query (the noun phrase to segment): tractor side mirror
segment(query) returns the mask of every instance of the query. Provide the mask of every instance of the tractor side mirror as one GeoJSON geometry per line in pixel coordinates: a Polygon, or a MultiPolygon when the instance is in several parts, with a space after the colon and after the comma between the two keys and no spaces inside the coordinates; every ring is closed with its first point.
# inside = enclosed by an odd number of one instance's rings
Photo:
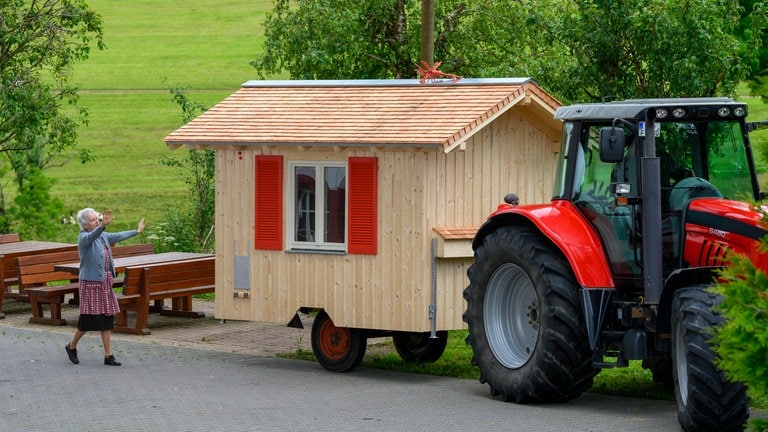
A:
{"type": "Polygon", "coordinates": [[[620,127],[605,127],[600,130],[600,140],[599,147],[600,161],[608,163],[617,163],[623,161],[624,155],[624,130],[620,127]]]}

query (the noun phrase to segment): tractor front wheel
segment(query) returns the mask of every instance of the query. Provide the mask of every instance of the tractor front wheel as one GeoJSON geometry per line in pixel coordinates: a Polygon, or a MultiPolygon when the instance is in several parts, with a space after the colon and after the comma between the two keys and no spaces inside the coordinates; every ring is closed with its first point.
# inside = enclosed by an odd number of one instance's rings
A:
{"type": "Polygon", "coordinates": [[[325,311],[321,311],[315,318],[312,326],[311,341],[313,352],[319,364],[325,369],[336,372],[347,372],[357,367],[362,360],[367,346],[367,338],[363,330],[336,326],[325,311]]]}
{"type": "Polygon", "coordinates": [[[714,430],[722,432],[741,431],[748,417],[749,402],[743,384],[730,382],[715,364],[716,355],[709,345],[710,329],[721,324],[723,318],[717,314],[714,308],[719,300],[715,294],[707,292],[707,286],[693,286],[678,290],[674,296],[672,312],[672,355],[674,384],[679,423],[685,431],[714,430]]]}
{"type": "Polygon", "coordinates": [[[532,402],[558,402],[575,398],[592,386],[592,379],[597,372],[592,366],[592,355],[580,306],[579,286],[566,259],[546,238],[532,227],[522,226],[505,226],[489,234],[475,252],[475,263],[468,269],[469,285],[464,292],[467,308],[463,317],[468,326],[467,342],[473,349],[473,363],[480,368],[480,381],[489,384],[492,395],[500,395],[504,400],[521,403],[532,402]]]}

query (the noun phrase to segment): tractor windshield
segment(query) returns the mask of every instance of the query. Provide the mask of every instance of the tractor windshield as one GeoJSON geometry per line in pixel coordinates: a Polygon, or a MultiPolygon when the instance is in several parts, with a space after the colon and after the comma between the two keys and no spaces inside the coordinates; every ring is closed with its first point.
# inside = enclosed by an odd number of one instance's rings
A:
{"type": "MultiPolygon", "coordinates": [[[[625,154],[623,160],[617,163],[601,162],[599,154],[599,131],[610,123],[583,123],[565,124],[563,131],[563,145],[555,193],[557,198],[572,200],[601,238],[615,276],[636,279],[642,275],[642,230],[640,226],[642,198],[640,161],[643,153],[640,147],[644,141],[636,129],[625,128],[625,154]],[[632,198],[629,205],[618,205],[613,187],[616,183],[629,184],[630,190],[625,196],[632,198]]],[[[702,122],[658,122],[655,132],[656,156],[660,158],[662,223],[665,227],[664,262],[670,271],[678,266],[681,251],[675,234],[680,213],[691,199],[704,196],[723,197],[750,201],[753,197],[751,175],[739,122],[735,121],[702,122]]]]}
{"type": "Polygon", "coordinates": [[[684,123],[659,123],[660,129],[657,134],[656,143],[656,154],[661,158],[662,188],[673,188],[687,177],[697,177],[708,181],[725,197],[749,201],[753,199],[751,178],[739,123],[735,121],[684,123]]]}

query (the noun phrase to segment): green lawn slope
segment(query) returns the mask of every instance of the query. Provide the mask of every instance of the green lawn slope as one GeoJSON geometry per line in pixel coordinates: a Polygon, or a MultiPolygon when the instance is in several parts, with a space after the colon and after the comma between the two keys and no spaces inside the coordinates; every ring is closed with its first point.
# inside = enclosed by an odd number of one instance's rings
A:
{"type": "MultiPolygon", "coordinates": [[[[96,161],[82,166],[72,154],[64,158],[64,164],[50,169],[49,174],[57,180],[52,194],[63,199],[69,213],[89,205],[97,209],[112,208],[117,216],[114,229],[123,229],[133,225],[142,217],[146,218],[150,228],[161,222],[166,209],[186,198],[186,187],[173,169],[162,166],[159,162],[163,156],[171,154],[161,139],[182,124],[180,108],[170,100],[168,84],[189,88],[189,97],[211,106],[235,91],[244,82],[255,77],[255,71],[248,63],[255,58],[263,43],[263,24],[265,13],[273,3],[268,0],[219,0],[215,1],[191,0],[180,2],[165,0],[133,0],[129,2],[90,0],[89,5],[103,17],[105,51],[93,50],[87,61],[77,65],[73,72],[75,81],[81,90],[80,106],[90,110],[89,123],[80,128],[80,145],[92,150],[96,161]]],[[[67,227],[62,230],[62,239],[74,238],[77,228],[67,227]]]]}

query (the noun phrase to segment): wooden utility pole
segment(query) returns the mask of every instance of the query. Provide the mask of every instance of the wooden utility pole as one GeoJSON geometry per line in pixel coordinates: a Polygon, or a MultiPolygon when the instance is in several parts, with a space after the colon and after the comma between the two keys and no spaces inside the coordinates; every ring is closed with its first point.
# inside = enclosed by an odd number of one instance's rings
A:
{"type": "Polygon", "coordinates": [[[434,65],[434,38],[435,26],[435,0],[422,0],[422,18],[421,41],[421,60],[425,62],[430,66],[434,65]]]}

